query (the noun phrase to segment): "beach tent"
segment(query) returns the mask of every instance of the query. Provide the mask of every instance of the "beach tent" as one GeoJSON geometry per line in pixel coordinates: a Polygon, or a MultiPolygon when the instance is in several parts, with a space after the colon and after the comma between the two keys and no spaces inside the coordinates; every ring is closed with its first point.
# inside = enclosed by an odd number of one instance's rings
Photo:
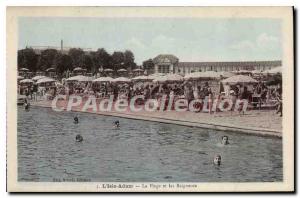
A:
{"type": "Polygon", "coordinates": [[[56,80],[52,78],[46,77],[44,78],[42,78],[37,81],[37,84],[46,83],[55,82],[56,80]]]}
{"type": "Polygon", "coordinates": [[[35,82],[31,79],[24,79],[19,82],[22,84],[28,83],[32,83],[35,82]]]}
{"type": "Polygon", "coordinates": [[[45,76],[41,76],[40,75],[33,77],[32,80],[36,81],[40,79],[47,77],[45,76]]]}
{"type": "Polygon", "coordinates": [[[273,74],[282,73],[282,67],[275,67],[275,68],[268,70],[267,70],[261,73],[266,74],[273,74]]]}
{"type": "Polygon", "coordinates": [[[110,81],[113,82],[121,82],[125,83],[128,82],[126,83],[131,82],[131,79],[124,77],[118,77],[120,78],[116,78],[110,81]]]}
{"type": "Polygon", "coordinates": [[[117,70],[117,72],[127,72],[127,70],[125,69],[121,69],[117,70]]]}
{"type": "Polygon", "coordinates": [[[93,82],[109,82],[113,80],[113,78],[109,77],[99,77],[101,78],[94,79],[93,82]]]}
{"type": "Polygon", "coordinates": [[[231,77],[230,77],[224,80],[222,80],[222,83],[236,84],[241,83],[257,83],[258,81],[249,76],[243,75],[236,75],[231,77]]]}

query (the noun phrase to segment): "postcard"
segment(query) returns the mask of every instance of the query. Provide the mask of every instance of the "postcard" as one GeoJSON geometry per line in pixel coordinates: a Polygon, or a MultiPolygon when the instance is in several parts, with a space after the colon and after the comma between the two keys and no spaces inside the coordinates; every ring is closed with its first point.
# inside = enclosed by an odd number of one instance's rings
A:
{"type": "Polygon", "coordinates": [[[17,7],[7,7],[7,191],[12,192],[275,192],[294,192],[294,86],[293,7],[17,7]]]}

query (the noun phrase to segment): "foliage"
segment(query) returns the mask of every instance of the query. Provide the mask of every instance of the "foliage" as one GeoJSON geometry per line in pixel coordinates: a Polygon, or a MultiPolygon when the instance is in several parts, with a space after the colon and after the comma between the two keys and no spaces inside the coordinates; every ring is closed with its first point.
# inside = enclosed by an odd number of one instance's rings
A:
{"type": "Polygon", "coordinates": [[[143,68],[146,70],[151,71],[149,70],[154,70],[154,64],[152,59],[149,59],[143,62],[143,68]]]}
{"type": "Polygon", "coordinates": [[[66,54],[63,54],[59,53],[56,57],[55,63],[55,67],[57,72],[59,76],[62,76],[65,72],[69,70],[70,71],[71,71],[73,67],[72,64],[72,60],[70,56],[66,54]]]}
{"type": "Polygon", "coordinates": [[[82,67],[84,62],[84,56],[85,54],[83,50],[79,48],[71,48],[68,53],[69,56],[71,57],[73,65],[73,68],[78,67],[82,67]]]}
{"type": "Polygon", "coordinates": [[[112,62],[110,54],[106,52],[107,51],[103,48],[98,49],[96,52],[93,53],[93,59],[95,67],[95,72],[97,69],[97,72],[99,68],[107,69],[108,68],[112,68],[111,64],[112,62]]]}
{"type": "Polygon", "coordinates": [[[29,69],[31,71],[35,71],[37,70],[38,56],[34,51],[32,48],[27,48],[19,50],[18,51],[18,55],[17,59],[18,63],[18,69],[25,68],[29,69]]]}
{"type": "Polygon", "coordinates": [[[79,48],[72,48],[68,51],[68,55],[54,49],[47,49],[43,50],[39,53],[31,48],[26,48],[24,49],[18,50],[18,69],[23,68],[28,68],[29,70],[34,72],[39,71],[45,71],[51,67],[55,68],[58,75],[62,76],[68,71],[72,71],[76,67],[82,67],[86,69],[94,74],[98,72],[99,68],[106,69],[112,69],[116,71],[119,69],[123,68],[129,71],[135,69],[137,66],[134,60],[134,55],[129,49],[124,52],[120,51],[115,51],[111,56],[104,48],[100,48],[96,51],[90,52],[86,52],[79,48]]]}
{"type": "Polygon", "coordinates": [[[55,67],[55,62],[56,58],[58,55],[58,51],[55,49],[46,49],[41,52],[41,55],[40,55],[37,69],[41,71],[46,71],[48,68],[55,67]]]}

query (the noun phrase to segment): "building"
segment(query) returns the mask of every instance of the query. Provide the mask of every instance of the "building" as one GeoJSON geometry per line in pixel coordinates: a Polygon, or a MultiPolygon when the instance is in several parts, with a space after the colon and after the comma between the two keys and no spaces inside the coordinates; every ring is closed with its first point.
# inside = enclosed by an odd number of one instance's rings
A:
{"type": "Polygon", "coordinates": [[[154,67],[154,73],[174,73],[185,74],[194,72],[217,71],[227,71],[254,70],[258,70],[263,71],[271,69],[275,67],[281,66],[282,64],[281,60],[263,61],[247,61],[225,62],[179,62],[179,60],[176,56],[169,54],[160,54],[153,59],[154,67]]]}
{"type": "Polygon", "coordinates": [[[157,56],[153,59],[154,67],[154,73],[176,73],[177,67],[178,69],[178,64],[179,60],[176,56],[169,54],[161,54],[157,56]]]}

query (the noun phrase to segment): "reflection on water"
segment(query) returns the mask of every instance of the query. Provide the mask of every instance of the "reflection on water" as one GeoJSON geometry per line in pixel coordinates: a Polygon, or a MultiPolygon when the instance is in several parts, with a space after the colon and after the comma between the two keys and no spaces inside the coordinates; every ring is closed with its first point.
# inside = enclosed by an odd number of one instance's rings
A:
{"type": "Polygon", "coordinates": [[[92,114],[71,112],[62,112],[58,113],[46,108],[32,107],[29,112],[25,112],[22,107],[18,109],[18,181],[53,181],[74,180],[102,182],[216,182],[220,181],[233,182],[242,181],[246,182],[263,181],[282,181],[282,146],[281,139],[245,135],[225,132],[144,121],[126,119],[92,114]],[[212,162],[215,154],[219,154],[223,157],[221,167],[214,166],[212,162]],[[222,146],[220,142],[223,135],[229,135],[230,145],[222,146]],[[117,118],[120,122],[120,129],[113,129],[113,123],[117,118]],[[74,137],[78,134],[83,136],[83,142],[76,142],[74,137]],[[73,118],[77,114],[79,118],[79,124],[73,124],[73,118]]]}

